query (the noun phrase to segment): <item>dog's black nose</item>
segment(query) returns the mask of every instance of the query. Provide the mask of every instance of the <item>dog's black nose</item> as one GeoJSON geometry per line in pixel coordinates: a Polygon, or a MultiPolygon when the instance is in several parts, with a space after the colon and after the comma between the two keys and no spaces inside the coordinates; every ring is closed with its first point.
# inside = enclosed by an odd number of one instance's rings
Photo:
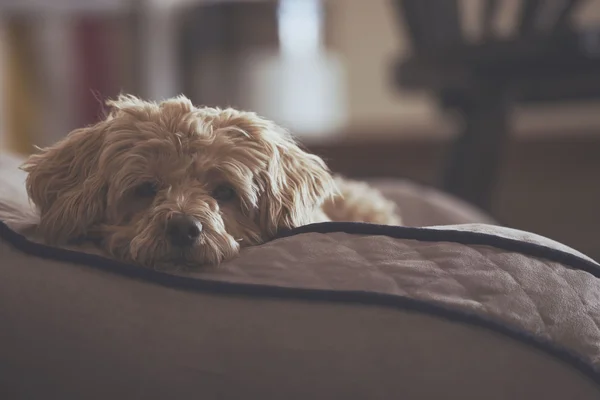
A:
{"type": "Polygon", "coordinates": [[[202,225],[198,220],[192,217],[184,215],[175,215],[167,222],[167,235],[172,244],[178,246],[190,246],[196,242],[202,231],[202,225]]]}

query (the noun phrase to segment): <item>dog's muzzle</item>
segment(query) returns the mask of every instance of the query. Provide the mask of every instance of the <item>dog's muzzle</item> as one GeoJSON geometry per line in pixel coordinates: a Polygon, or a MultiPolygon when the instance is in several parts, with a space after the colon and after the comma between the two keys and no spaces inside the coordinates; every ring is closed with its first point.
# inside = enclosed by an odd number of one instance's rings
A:
{"type": "Polygon", "coordinates": [[[201,223],[197,219],[186,215],[180,214],[172,217],[167,224],[167,236],[172,245],[180,247],[188,247],[194,245],[198,240],[201,234],[203,228],[201,223]]]}

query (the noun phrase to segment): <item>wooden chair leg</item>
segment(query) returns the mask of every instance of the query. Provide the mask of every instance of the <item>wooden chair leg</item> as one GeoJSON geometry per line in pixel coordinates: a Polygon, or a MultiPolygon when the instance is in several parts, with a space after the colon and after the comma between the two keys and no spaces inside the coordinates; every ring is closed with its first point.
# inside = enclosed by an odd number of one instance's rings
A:
{"type": "Polygon", "coordinates": [[[508,135],[507,106],[504,95],[498,91],[490,91],[475,97],[471,103],[461,109],[464,116],[464,129],[457,139],[449,156],[448,162],[443,174],[443,189],[487,211],[491,210],[493,193],[497,180],[499,168],[501,164],[503,152],[508,135]]]}

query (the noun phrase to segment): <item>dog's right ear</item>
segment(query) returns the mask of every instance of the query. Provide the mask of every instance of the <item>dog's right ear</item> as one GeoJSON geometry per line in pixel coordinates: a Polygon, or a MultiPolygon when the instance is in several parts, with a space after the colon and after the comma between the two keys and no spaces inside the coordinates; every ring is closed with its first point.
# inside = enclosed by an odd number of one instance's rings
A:
{"type": "Polygon", "coordinates": [[[106,182],[98,170],[98,162],[104,139],[104,125],[100,123],[93,126],[73,131],[61,141],[50,147],[42,149],[40,153],[30,156],[21,168],[27,173],[26,186],[29,197],[38,208],[40,215],[39,232],[48,243],[65,243],[85,235],[89,227],[100,221],[104,215],[106,199],[106,182]]]}

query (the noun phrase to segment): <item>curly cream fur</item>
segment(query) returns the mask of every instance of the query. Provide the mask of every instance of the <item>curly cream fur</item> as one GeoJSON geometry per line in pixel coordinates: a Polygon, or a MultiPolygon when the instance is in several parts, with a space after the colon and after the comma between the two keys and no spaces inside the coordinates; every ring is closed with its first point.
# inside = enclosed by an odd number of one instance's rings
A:
{"type": "Polygon", "coordinates": [[[30,157],[23,167],[28,174],[26,185],[30,197],[40,212],[39,234],[50,244],[62,244],[83,239],[94,240],[113,257],[149,266],[178,263],[195,264],[214,264],[235,256],[241,247],[259,244],[273,237],[279,230],[327,220],[341,220],[396,224],[400,222],[392,203],[367,185],[333,177],[321,159],[302,150],[288,133],[273,123],[252,113],[232,109],[196,108],[183,96],[157,103],[144,101],[132,96],[122,96],[108,103],[112,110],[106,119],[92,126],[73,131],[66,138],[30,157]],[[203,230],[197,244],[184,249],[172,246],[165,237],[166,223],[175,214],[191,215],[202,223],[203,230]],[[237,195],[233,201],[221,204],[210,195],[217,185],[225,183],[231,186],[237,195]],[[156,186],[156,194],[151,198],[140,198],[135,189],[149,181],[156,186]]]}

